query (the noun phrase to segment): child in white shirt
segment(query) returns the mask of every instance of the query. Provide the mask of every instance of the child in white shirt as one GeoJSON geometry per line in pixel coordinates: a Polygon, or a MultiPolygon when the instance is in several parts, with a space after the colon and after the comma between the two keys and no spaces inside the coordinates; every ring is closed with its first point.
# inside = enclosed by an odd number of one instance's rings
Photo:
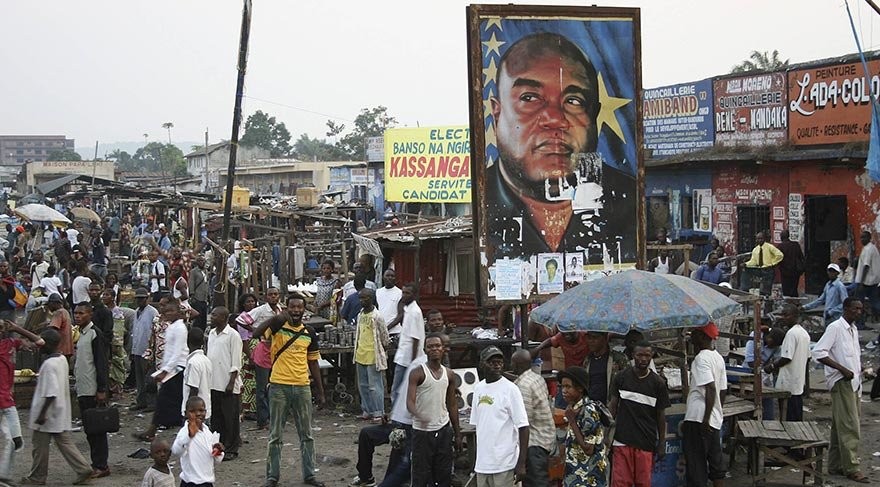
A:
{"type": "Polygon", "coordinates": [[[224,455],[224,446],[219,441],[219,434],[213,433],[204,424],[206,409],[204,401],[198,395],[187,398],[186,405],[186,424],[178,433],[174,441],[171,451],[173,455],[180,457],[180,487],[213,487],[214,477],[214,464],[222,462],[224,455]]]}
{"type": "Polygon", "coordinates": [[[175,481],[174,476],[171,472],[168,463],[170,456],[170,448],[167,441],[162,439],[157,438],[152,441],[150,452],[150,456],[154,461],[153,466],[145,472],[141,487],[175,487],[175,481]]]}

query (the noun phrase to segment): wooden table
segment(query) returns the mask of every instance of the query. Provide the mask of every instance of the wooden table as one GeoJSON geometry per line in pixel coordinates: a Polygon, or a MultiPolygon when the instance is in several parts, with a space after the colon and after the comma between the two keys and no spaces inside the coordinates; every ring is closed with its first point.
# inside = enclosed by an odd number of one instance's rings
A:
{"type": "MultiPolygon", "coordinates": [[[[767,399],[786,399],[791,396],[791,392],[767,386],[762,386],[762,398],[767,399]]],[[[736,388],[746,399],[750,399],[754,398],[754,386],[753,382],[744,382],[740,381],[739,383],[730,383],[731,388],[736,388]]]]}
{"type": "Polygon", "coordinates": [[[813,476],[815,485],[823,485],[824,477],[822,473],[823,453],[828,446],[827,431],[820,426],[818,422],[811,421],[803,422],[746,420],[737,422],[741,437],[748,443],[749,455],[749,470],[751,474],[753,486],[766,479],[775,472],[772,470],[765,472],[761,455],[786,464],[803,472],[802,481],[805,485],[808,474],[813,476]],[[802,453],[798,458],[793,457],[792,452],[802,453]]]}

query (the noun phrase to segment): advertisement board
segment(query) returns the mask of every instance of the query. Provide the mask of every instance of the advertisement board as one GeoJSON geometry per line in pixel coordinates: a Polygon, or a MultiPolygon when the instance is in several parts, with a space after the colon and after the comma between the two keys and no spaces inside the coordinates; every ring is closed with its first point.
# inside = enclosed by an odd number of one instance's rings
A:
{"type": "Polygon", "coordinates": [[[471,203],[471,194],[470,129],[465,126],[447,127],[402,128],[386,130],[384,139],[385,147],[385,197],[386,201],[407,202],[471,203]]]}
{"type": "Polygon", "coordinates": [[[764,146],[783,143],[787,136],[788,121],[786,87],[786,77],[784,73],[763,73],[747,76],[718,79],[714,80],[715,143],[721,146],[764,146]]]}
{"type": "Polygon", "coordinates": [[[643,90],[642,105],[645,147],[650,150],[650,157],[660,157],[674,155],[712,147],[714,142],[714,125],[712,113],[712,80],[694,82],[643,90]]]}
{"type": "Polygon", "coordinates": [[[366,162],[380,162],[384,161],[384,139],[381,135],[377,137],[366,137],[365,142],[366,162]]]}
{"type": "Polygon", "coordinates": [[[585,281],[635,264],[643,253],[639,249],[644,236],[638,222],[643,199],[640,111],[641,80],[639,10],[620,8],[524,6],[512,5],[471,5],[468,10],[471,121],[474,168],[474,237],[481,303],[542,302],[573,284],[555,278],[566,269],[556,257],[572,252],[583,252],[585,281]],[[519,261],[522,275],[519,300],[509,299],[508,285],[517,279],[508,274],[517,267],[513,260],[519,261]],[[504,295],[499,299],[493,276],[504,276],[504,295]],[[551,273],[546,266],[552,259],[557,267],[551,273]],[[503,262],[501,273],[495,262],[503,262]]]}
{"type": "Polygon", "coordinates": [[[867,62],[870,79],[866,79],[863,65],[859,62],[815,67],[789,71],[788,76],[789,110],[790,125],[789,140],[796,145],[811,145],[836,144],[868,141],[870,134],[871,104],[871,92],[877,95],[880,90],[880,59],[867,62]]]}

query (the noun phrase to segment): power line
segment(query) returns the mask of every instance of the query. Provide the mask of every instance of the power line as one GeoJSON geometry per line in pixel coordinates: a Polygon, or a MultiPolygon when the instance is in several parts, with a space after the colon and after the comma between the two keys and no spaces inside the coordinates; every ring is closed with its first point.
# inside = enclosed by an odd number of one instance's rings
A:
{"type": "Polygon", "coordinates": [[[307,109],[300,107],[293,106],[282,103],[250,96],[245,94],[244,97],[261,102],[280,106],[299,111],[330,118],[331,119],[344,121],[349,122],[354,122],[354,120],[349,119],[312,110],[307,109]]]}

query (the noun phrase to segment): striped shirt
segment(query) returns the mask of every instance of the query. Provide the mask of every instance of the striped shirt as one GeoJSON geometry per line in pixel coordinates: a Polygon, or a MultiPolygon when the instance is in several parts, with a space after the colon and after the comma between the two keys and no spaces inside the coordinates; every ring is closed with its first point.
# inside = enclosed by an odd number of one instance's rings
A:
{"type": "Polygon", "coordinates": [[[666,409],[670,404],[666,385],[659,375],[649,370],[647,377],[639,378],[635,369],[630,367],[616,375],[611,385],[610,397],[618,399],[616,425],[614,440],[615,445],[624,445],[647,451],[653,451],[657,448],[658,432],[657,413],[659,409],[666,409]]]}
{"type": "Polygon", "coordinates": [[[538,446],[548,451],[552,450],[553,444],[556,440],[556,431],[549,401],[549,393],[544,379],[538,374],[529,369],[519,376],[514,382],[521,392],[529,423],[529,446],[538,446]]]}

